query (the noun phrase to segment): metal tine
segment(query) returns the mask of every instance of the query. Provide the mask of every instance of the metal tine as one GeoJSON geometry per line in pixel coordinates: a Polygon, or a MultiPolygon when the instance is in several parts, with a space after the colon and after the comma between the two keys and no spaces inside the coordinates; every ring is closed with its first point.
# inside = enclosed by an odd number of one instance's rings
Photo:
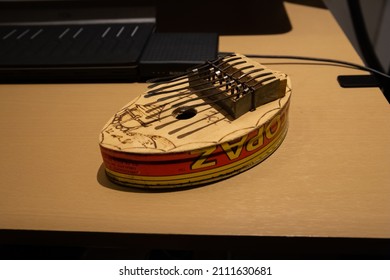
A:
{"type": "MultiPolygon", "coordinates": [[[[236,84],[230,88],[219,92],[206,95],[202,96],[205,97],[210,97],[222,94],[223,93],[228,92],[236,88],[239,88],[243,86],[239,84],[236,84]]],[[[225,98],[211,101],[209,102],[205,102],[197,104],[188,107],[196,107],[206,105],[212,103],[214,103],[220,100],[224,100],[232,97],[238,94],[243,93],[241,92],[235,94],[229,95],[225,98]]],[[[202,97],[198,97],[196,98],[173,104],[172,107],[172,108],[176,108],[184,104],[197,100],[203,99],[202,97]]]]}
{"type": "MultiPolygon", "coordinates": [[[[151,106],[149,105],[154,105],[160,102],[173,98],[178,97],[176,100],[171,101],[171,102],[175,102],[184,98],[188,95],[190,95],[193,93],[191,92],[185,91],[187,92],[183,93],[168,96],[168,97],[163,98],[159,98],[158,100],[145,104],[146,105],[151,106]]],[[[163,104],[161,105],[163,106],[170,104],[168,103],[170,102],[163,104]]]]}
{"type": "MultiPolygon", "coordinates": [[[[188,75],[185,79],[185,81],[173,84],[170,84],[166,86],[161,87],[157,89],[149,91],[146,93],[146,97],[149,97],[155,95],[170,93],[175,91],[182,90],[189,88],[189,86],[178,88],[172,90],[160,91],[160,90],[164,89],[168,89],[175,86],[188,83],[188,75]]],[[[215,68],[209,69],[214,71],[213,74],[217,75],[222,71],[224,71],[234,66],[245,63],[246,61],[241,60],[241,61],[236,62],[216,71],[215,70],[215,68]]],[[[192,81],[196,81],[204,79],[204,77],[199,77],[195,79],[190,80],[192,81]]],[[[195,74],[190,76],[195,76],[199,75],[199,73],[195,73],[195,74]]]]}
{"type": "MultiPolygon", "coordinates": [[[[226,100],[230,98],[234,97],[249,91],[249,88],[245,88],[244,90],[231,95],[226,96],[222,98],[214,100],[207,102],[202,102],[204,103],[195,104],[187,107],[192,108],[199,107],[209,105],[213,103],[215,103],[221,101],[226,100]]],[[[242,85],[240,85],[236,87],[240,87],[242,85]]],[[[222,93],[225,91],[221,92],[222,93]]],[[[227,89],[226,91],[228,91],[227,89]]],[[[213,95],[215,95],[214,93],[213,95]]]]}
{"type": "MultiPolygon", "coordinates": [[[[171,93],[178,91],[186,90],[190,89],[190,85],[178,88],[176,88],[171,90],[159,91],[149,92],[144,95],[147,98],[153,96],[166,94],[171,93]]],[[[197,84],[200,85],[198,86],[207,84],[209,83],[208,81],[203,83],[197,84]]],[[[204,78],[199,78],[201,79],[194,79],[194,81],[199,80],[204,78]]],[[[179,94],[179,93],[176,94],[172,96],[175,96],[179,94]]],[[[218,74],[219,74],[219,71],[215,73],[218,74]]],[[[222,77],[225,78],[227,78],[227,76],[222,77]]],[[[187,82],[188,81],[184,82],[187,83],[187,82]]],[[[187,92],[190,93],[192,92],[187,92]]]]}
{"type": "MultiPolygon", "coordinates": [[[[198,93],[204,91],[222,87],[225,86],[227,86],[233,82],[234,81],[229,81],[222,84],[221,84],[217,86],[208,87],[203,89],[195,90],[188,92],[184,92],[178,93],[174,95],[163,97],[159,98],[156,102],[160,102],[163,101],[179,96],[184,96],[189,95],[194,93],[198,93]]],[[[231,74],[232,76],[240,71],[254,67],[254,65],[249,65],[247,66],[246,66],[236,70],[236,71],[231,74]]]]}
{"type": "MultiPolygon", "coordinates": [[[[184,84],[188,83],[188,78],[191,76],[198,75],[201,73],[197,73],[193,75],[188,75],[184,78],[177,81],[175,83],[169,82],[169,85],[163,86],[153,90],[148,91],[147,94],[149,96],[159,94],[161,90],[167,89],[184,84]]],[[[215,68],[211,68],[207,70],[209,70],[211,75],[212,74],[217,72],[215,68]]],[[[203,79],[203,77],[200,77],[195,79],[193,81],[203,79]]],[[[161,94],[169,92],[169,91],[162,91],[162,93],[161,94]]],[[[173,91],[179,90],[181,89],[176,89],[173,91]]],[[[207,73],[206,71],[203,73],[207,73]]]]}
{"type": "Polygon", "coordinates": [[[153,88],[158,86],[162,84],[176,82],[181,80],[186,79],[195,75],[199,75],[201,73],[206,73],[207,69],[200,72],[198,71],[209,67],[212,68],[216,68],[212,65],[215,64],[219,67],[220,66],[226,63],[237,60],[242,58],[235,55],[233,56],[229,55],[221,58],[219,58],[213,61],[207,62],[201,66],[197,66],[197,68],[193,67],[193,68],[188,70],[186,73],[182,74],[169,78],[164,78],[163,77],[164,81],[154,83],[148,86],[148,88],[153,88]],[[229,57],[225,60],[223,60],[227,57],[229,57]]]}
{"type": "MultiPolygon", "coordinates": [[[[148,120],[148,118],[152,118],[158,114],[160,114],[170,110],[174,107],[178,107],[175,105],[180,104],[184,104],[190,102],[194,100],[203,99],[201,98],[192,98],[194,99],[187,100],[183,102],[173,104],[172,106],[167,108],[163,110],[158,113],[156,113],[146,117],[148,120]]],[[[217,93],[218,94],[230,91],[233,87],[230,88],[225,90],[217,93]]],[[[189,95],[195,93],[192,91],[188,93],[185,94],[189,95]]],[[[185,96],[183,96],[179,98],[177,99],[179,100],[186,97],[185,96]]],[[[168,105],[169,105],[169,102],[163,104],[163,106],[168,105]]],[[[205,97],[214,95],[216,94],[213,94],[209,95],[204,95],[207,96],[205,97]]],[[[216,88],[217,87],[213,86],[212,89],[216,88]]],[[[198,91],[201,91],[206,90],[204,89],[200,90],[198,91]]],[[[176,97],[177,95],[178,94],[174,95],[176,97]]],[[[152,111],[154,110],[150,110],[150,112],[152,111]]],[[[218,87],[223,87],[221,86],[220,86],[218,87]]]]}
{"type": "Polygon", "coordinates": [[[211,64],[216,63],[223,60],[223,59],[231,57],[237,57],[234,59],[239,59],[236,54],[232,53],[231,53],[211,61],[208,61],[202,65],[198,65],[187,69],[186,73],[181,73],[176,75],[164,77],[156,78],[148,80],[148,82],[153,83],[147,87],[152,88],[164,83],[169,82],[173,82],[173,81],[182,79],[184,75],[189,74],[194,71],[205,68],[211,64]]]}
{"type": "MultiPolygon", "coordinates": [[[[199,90],[180,93],[170,96],[169,95],[170,98],[175,97],[182,96],[173,101],[174,102],[175,102],[184,98],[189,95],[207,90],[219,88],[224,86],[228,84],[223,84],[225,85],[214,86],[202,89],[199,90]]],[[[183,102],[177,103],[180,104],[184,104],[191,101],[200,99],[202,98],[194,98],[183,102]]],[[[169,110],[173,107],[175,107],[176,103],[171,106],[171,107],[164,110],[160,112],[160,114],[169,110]]],[[[150,103],[146,104],[149,105],[153,105],[156,103],[161,102],[159,101],[157,99],[157,101],[150,103]]],[[[168,105],[173,102],[168,102],[164,104],[161,105],[163,106],[168,105]]],[[[154,110],[152,109],[146,112],[148,112],[148,113],[154,110]]],[[[225,90],[228,91],[232,88],[225,90]]],[[[229,81],[232,83],[235,81],[229,81]]],[[[154,117],[152,116],[154,115],[150,116],[148,117],[154,117]]],[[[226,91],[222,91],[222,93],[224,92],[226,91]]],[[[218,94],[221,93],[220,91],[218,94]]],[[[162,98],[158,99],[160,100],[162,98]]]]}
{"type": "Polygon", "coordinates": [[[249,91],[249,88],[245,88],[243,91],[237,92],[234,94],[226,96],[222,98],[217,99],[206,102],[201,103],[197,104],[196,104],[189,106],[189,108],[202,107],[200,106],[210,105],[212,103],[217,103],[219,101],[225,100],[234,97],[241,95],[239,94],[244,94],[249,91]]]}
{"type": "MultiPolygon", "coordinates": [[[[178,103],[173,104],[172,107],[177,107],[186,103],[193,102],[191,101],[203,99],[205,97],[209,97],[221,94],[222,93],[228,92],[231,90],[236,88],[240,86],[238,83],[230,88],[228,88],[222,91],[216,93],[205,95],[201,97],[197,97],[190,100],[186,100],[178,103]]],[[[257,68],[241,75],[238,79],[241,79],[246,76],[250,74],[264,70],[265,69],[259,68],[257,68]]],[[[260,77],[265,75],[265,73],[260,73],[260,74],[253,77],[244,83],[252,82],[251,81],[256,79],[260,77]]],[[[232,80],[231,83],[232,84],[236,81],[232,80]]],[[[229,97],[235,96],[233,95],[229,95],[229,97]]],[[[215,87],[211,88],[208,89],[214,89],[215,87]]],[[[219,86],[222,87],[226,85],[224,85],[219,86]]]]}
{"type": "MultiPolygon", "coordinates": [[[[203,99],[200,97],[196,98],[195,98],[182,102],[173,104],[172,106],[161,111],[157,113],[151,114],[153,115],[146,116],[146,119],[152,118],[156,116],[157,115],[161,115],[161,114],[179,106],[180,105],[196,100],[203,99]]],[[[197,107],[206,105],[230,98],[240,94],[242,94],[242,92],[238,92],[238,93],[231,95],[230,95],[225,98],[219,99],[214,101],[201,103],[190,106],[188,107],[197,107]]],[[[228,92],[237,87],[241,87],[243,85],[235,85],[235,86],[228,89],[226,89],[217,93],[209,94],[210,95],[205,95],[202,97],[208,97],[221,94],[222,93],[228,92]]],[[[163,105],[169,105],[169,103],[167,103],[163,105]]]]}
{"type": "MultiPolygon", "coordinates": [[[[146,117],[148,120],[148,118],[152,118],[157,115],[163,113],[186,103],[196,100],[202,99],[205,97],[209,97],[222,94],[223,93],[228,92],[238,87],[242,87],[242,85],[241,84],[237,84],[232,87],[216,93],[205,95],[203,95],[203,98],[201,97],[194,98],[183,102],[173,104],[170,108],[167,108],[159,112],[146,117]]],[[[223,98],[218,99],[189,106],[190,107],[196,107],[208,105],[214,103],[234,97],[244,93],[242,91],[231,95],[229,95],[223,98]]],[[[269,76],[267,75],[272,74],[272,72],[268,72],[264,73],[260,73],[257,75],[251,78],[247,81],[244,83],[248,83],[260,77],[269,76]]],[[[247,73],[242,74],[239,78],[240,79],[244,77],[252,72],[255,72],[265,70],[261,68],[257,68],[247,73]]],[[[249,87],[243,90],[245,91],[249,91],[249,87]]],[[[163,105],[169,105],[169,103],[167,103],[163,105]]],[[[193,93],[192,91],[191,94],[193,93]]]]}
{"type": "MultiPolygon", "coordinates": [[[[226,100],[233,97],[238,96],[244,92],[248,92],[249,90],[249,88],[245,88],[243,91],[218,99],[207,102],[196,104],[189,106],[189,108],[192,108],[199,107],[207,105],[221,101],[226,100]]],[[[260,77],[265,76],[264,73],[263,73],[254,77],[247,81],[248,82],[249,82],[260,77]]],[[[264,79],[258,83],[255,84],[257,85],[260,83],[262,83],[271,79],[273,78],[277,79],[274,77],[269,77],[265,79],[264,79]]],[[[273,74],[268,72],[267,74],[273,74]]],[[[221,93],[225,92],[223,91],[224,92],[219,92],[221,93]]],[[[212,94],[215,95],[217,94],[212,94]]],[[[209,96],[211,96],[210,94],[209,96]]]]}
{"type": "MultiPolygon", "coordinates": [[[[179,107],[174,105],[179,105],[187,103],[192,101],[195,100],[202,99],[200,98],[195,98],[184,102],[176,103],[178,104],[173,104],[172,106],[165,109],[157,113],[155,113],[151,115],[146,116],[146,119],[149,119],[166,112],[170,110],[172,110],[172,108],[179,107]]],[[[219,94],[230,91],[233,88],[228,88],[230,89],[227,89],[217,93],[218,94],[219,94]]],[[[210,104],[205,102],[206,103],[196,104],[197,106],[188,106],[191,107],[198,107],[199,104],[200,105],[205,105],[210,104]]],[[[215,92],[214,94],[206,95],[209,96],[216,95],[215,92]]],[[[163,105],[169,105],[169,103],[167,103],[163,105]]],[[[229,97],[230,98],[232,95],[229,96],[229,97]]],[[[214,103],[212,102],[211,102],[209,103],[214,103]]]]}
{"type": "MultiPolygon", "coordinates": [[[[145,94],[145,97],[150,97],[152,96],[165,94],[170,93],[177,91],[189,89],[190,87],[189,85],[184,87],[176,88],[171,90],[167,90],[159,91],[161,89],[166,89],[177,85],[170,85],[165,87],[150,91],[145,94]]],[[[215,72],[215,75],[219,75],[221,71],[222,72],[234,66],[241,64],[246,63],[246,61],[242,61],[244,60],[237,62],[229,65],[222,69],[215,72]]],[[[198,77],[198,78],[191,80],[193,81],[204,80],[204,77],[198,77]]],[[[206,82],[198,84],[198,86],[207,84],[210,82],[206,82]]],[[[189,81],[186,81],[182,83],[181,84],[184,84],[188,82],[189,81]]],[[[228,76],[224,76],[223,79],[226,77],[228,76]]],[[[179,85],[181,85],[180,84],[176,84],[179,85]]]]}
{"type": "MultiPolygon", "coordinates": [[[[203,69],[208,67],[207,66],[214,69],[217,67],[219,67],[229,62],[231,62],[236,60],[243,59],[240,57],[235,55],[225,60],[222,60],[227,57],[225,57],[218,59],[217,60],[208,62],[208,64],[201,65],[200,67],[191,69],[190,71],[187,71],[187,76],[182,77],[180,78],[184,79],[201,74],[206,73],[207,73],[207,70],[206,70],[199,72],[199,69],[203,69]]],[[[171,80],[168,82],[175,82],[182,79],[177,79],[175,80],[171,80]]]]}
{"type": "MultiPolygon", "coordinates": [[[[160,102],[162,102],[173,98],[180,97],[175,100],[171,102],[175,102],[184,98],[189,95],[197,93],[204,91],[210,90],[223,87],[228,86],[234,82],[235,81],[231,80],[229,81],[224,83],[217,86],[213,86],[197,90],[193,90],[184,92],[177,93],[177,94],[159,98],[155,101],[145,104],[148,105],[154,105],[160,102]]],[[[236,70],[236,71],[231,74],[232,76],[237,73],[241,71],[247,69],[252,68],[255,66],[253,65],[248,65],[246,66],[241,68],[236,70]]],[[[262,70],[263,69],[255,69],[251,71],[248,74],[262,70]]],[[[167,103],[163,105],[167,105],[170,103],[167,103]]]]}

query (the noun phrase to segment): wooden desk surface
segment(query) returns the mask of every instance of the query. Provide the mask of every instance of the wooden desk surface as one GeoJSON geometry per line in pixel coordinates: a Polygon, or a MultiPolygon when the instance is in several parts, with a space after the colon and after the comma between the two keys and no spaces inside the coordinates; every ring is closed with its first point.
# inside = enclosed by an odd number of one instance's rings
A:
{"type": "MultiPolygon", "coordinates": [[[[260,60],[273,69],[283,71],[291,76],[293,87],[289,130],[283,145],[266,161],[246,172],[224,181],[199,188],[170,192],[147,192],[118,187],[108,182],[104,174],[98,144],[98,135],[105,122],[121,107],[146,89],[146,84],[17,85],[0,85],[0,229],[21,229],[96,232],[159,233],[210,235],[357,237],[390,237],[390,107],[378,88],[344,89],[339,87],[335,77],[341,74],[365,74],[348,68],[290,60],[260,60]]],[[[260,36],[228,36],[220,38],[220,50],[251,54],[283,54],[325,57],[362,63],[329,12],[325,10],[287,3],[286,6],[294,29],[288,34],[260,36]]]]}

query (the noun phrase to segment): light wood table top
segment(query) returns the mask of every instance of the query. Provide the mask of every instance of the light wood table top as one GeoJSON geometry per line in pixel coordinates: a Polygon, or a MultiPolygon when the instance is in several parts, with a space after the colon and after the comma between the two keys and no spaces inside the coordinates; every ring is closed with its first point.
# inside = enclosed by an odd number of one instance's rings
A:
{"type": "MultiPolygon", "coordinates": [[[[98,144],[99,133],[106,121],[120,108],[147,89],[145,83],[120,84],[66,84],[0,85],[0,229],[126,233],[254,236],[353,237],[390,238],[390,107],[378,88],[345,89],[339,86],[336,79],[338,75],[366,73],[344,67],[291,60],[258,60],[273,69],[282,71],[290,75],[293,88],[287,137],[277,151],[266,160],[248,171],[226,180],[202,187],[179,191],[157,192],[140,191],[116,186],[106,179],[98,144]]],[[[332,58],[361,63],[360,59],[328,10],[285,3],[294,30],[285,34],[257,36],[221,36],[220,51],[231,51],[244,54],[275,54],[298,55],[332,58]]]]}

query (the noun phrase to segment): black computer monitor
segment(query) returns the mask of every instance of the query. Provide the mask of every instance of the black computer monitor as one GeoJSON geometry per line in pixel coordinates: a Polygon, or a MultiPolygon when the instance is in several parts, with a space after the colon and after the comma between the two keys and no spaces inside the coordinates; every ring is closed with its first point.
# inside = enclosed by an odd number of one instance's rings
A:
{"type": "Polygon", "coordinates": [[[255,34],[271,34],[288,32],[291,28],[282,0],[244,0],[236,7],[224,1],[197,0],[191,3],[176,0],[0,0],[0,38],[3,42],[0,46],[0,81],[9,82],[47,82],[121,81],[140,80],[184,72],[189,68],[215,58],[218,52],[218,35],[255,34]]]}
{"type": "Polygon", "coordinates": [[[291,25],[284,7],[283,0],[244,0],[236,3],[220,0],[198,0],[194,1],[172,0],[0,0],[0,22],[10,21],[66,20],[72,20],[82,18],[93,19],[143,17],[155,17],[157,32],[214,32],[222,35],[261,34],[276,34],[291,31],[291,25]]]}

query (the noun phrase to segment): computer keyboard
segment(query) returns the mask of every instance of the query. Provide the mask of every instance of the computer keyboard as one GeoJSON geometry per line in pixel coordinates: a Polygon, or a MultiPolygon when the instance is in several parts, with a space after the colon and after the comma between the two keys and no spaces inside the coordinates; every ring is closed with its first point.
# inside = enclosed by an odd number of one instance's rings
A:
{"type": "Polygon", "coordinates": [[[74,66],[113,65],[128,65],[135,64],[139,58],[146,43],[154,27],[154,23],[119,23],[111,24],[106,23],[102,24],[66,24],[26,25],[0,26],[0,67],[51,67],[74,66]]]}
{"type": "Polygon", "coordinates": [[[0,83],[43,83],[96,82],[131,82],[180,73],[193,66],[216,57],[218,48],[218,35],[214,33],[154,33],[155,22],[115,22],[93,23],[68,22],[70,23],[0,25],[0,83]]]}

